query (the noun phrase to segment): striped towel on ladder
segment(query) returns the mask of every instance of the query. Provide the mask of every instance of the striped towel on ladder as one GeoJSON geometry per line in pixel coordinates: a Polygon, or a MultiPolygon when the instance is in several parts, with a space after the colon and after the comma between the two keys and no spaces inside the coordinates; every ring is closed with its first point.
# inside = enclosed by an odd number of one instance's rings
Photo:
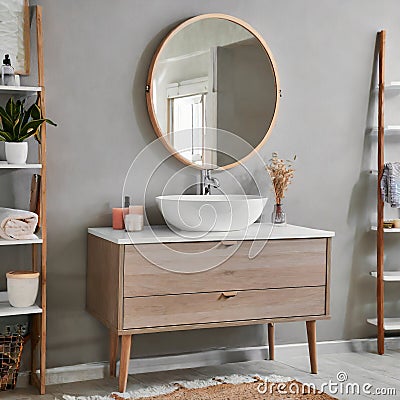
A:
{"type": "Polygon", "coordinates": [[[392,163],[386,163],[384,166],[383,177],[382,175],[381,186],[382,195],[385,202],[389,203],[393,208],[400,208],[400,162],[394,162],[392,163]]]}

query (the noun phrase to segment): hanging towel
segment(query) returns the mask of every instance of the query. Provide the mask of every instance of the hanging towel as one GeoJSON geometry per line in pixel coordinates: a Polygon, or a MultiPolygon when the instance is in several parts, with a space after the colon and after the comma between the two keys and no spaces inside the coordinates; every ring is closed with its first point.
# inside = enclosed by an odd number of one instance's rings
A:
{"type": "Polygon", "coordinates": [[[37,237],[34,233],[38,222],[38,215],[32,212],[21,210],[12,209],[6,208],[0,208],[0,237],[4,239],[11,240],[17,239],[22,240],[37,239],[37,237]]]}
{"type": "Polygon", "coordinates": [[[389,203],[393,208],[400,208],[400,162],[394,162],[392,163],[386,163],[384,166],[383,177],[382,175],[381,186],[382,195],[385,202],[389,203]]]}

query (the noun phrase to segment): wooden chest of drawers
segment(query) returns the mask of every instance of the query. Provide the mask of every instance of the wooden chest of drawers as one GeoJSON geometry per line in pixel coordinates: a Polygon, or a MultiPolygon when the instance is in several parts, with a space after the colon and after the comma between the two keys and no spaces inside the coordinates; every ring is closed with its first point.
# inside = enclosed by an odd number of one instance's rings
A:
{"type": "Polygon", "coordinates": [[[273,358],[273,327],[275,322],[306,321],[309,336],[312,370],[316,373],[315,340],[315,320],[329,318],[330,237],[302,238],[270,240],[264,243],[251,241],[224,241],[133,244],[118,244],[90,233],[88,239],[87,310],[111,330],[111,374],[115,374],[116,355],[119,337],[122,336],[120,382],[120,392],[125,388],[130,349],[131,335],[143,333],[258,324],[269,324],[270,358],[273,358]],[[253,244],[259,244],[255,257],[250,256],[253,244]]]}

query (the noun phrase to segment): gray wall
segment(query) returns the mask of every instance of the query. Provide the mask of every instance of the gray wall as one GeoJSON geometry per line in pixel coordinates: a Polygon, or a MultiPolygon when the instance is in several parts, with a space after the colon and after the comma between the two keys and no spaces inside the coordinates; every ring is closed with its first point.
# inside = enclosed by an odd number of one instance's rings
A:
{"type": "MultiPolygon", "coordinates": [[[[366,231],[375,193],[373,185],[361,172],[367,165],[369,155],[364,140],[369,100],[369,91],[376,31],[384,27],[389,31],[389,80],[400,80],[399,63],[396,59],[400,45],[400,8],[397,0],[298,0],[204,1],[170,0],[124,0],[104,1],[38,0],[44,7],[44,24],[48,115],[60,124],[57,129],[49,128],[48,153],[49,170],[48,195],[49,247],[48,283],[48,366],[52,367],[107,359],[107,330],[85,311],[86,228],[110,224],[110,204],[119,204],[123,180],[132,160],[154,136],[146,111],[144,89],[147,70],[151,57],[161,39],[177,22],[201,13],[222,12],[244,19],[263,35],[276,59],[283,92],[277,123],[270,140],[262,151],[266,160],[274,150],[286,157],[296,154],[298,158],[295,180],[288,193],[286,204],[289,223],[334,230],[337,235],[333,243],[332,288],[332,321],[318,323],[319,340],[343,339],[373,336],[374,330],[366,325],[365,318],[374,314],[374,282],[365,276],[373,260],[374,237],[366,231]]],[[[263,326],[231,329],[155,334],[135,338],[134,357],[240,345],[256,345],[266,342],[263,326]]],[[[278,327],[278,343],[304,342],[306,333],[302,323],[278,327]]],[[[163,164],[152,190],[156,195],[163,182],[183,166],[172,159],[163,164]]],[[[180,175],[174,190],[179,190],[198,176],[194,170],[180,175]]],[[[144,189],[145,179],[138,172],[133,196],[140,196],[144,189]]],[[[164,148],[157,147],[151,155],[155,160],[166,155],[164,148]]],[[[150,210],[153,222],[161,221],[153,202],[150,210]]],[[[146,170],[146,160],[140,168],[146,170]]],[[[241,171],[234,172],[241,179],[241,171]]]]}

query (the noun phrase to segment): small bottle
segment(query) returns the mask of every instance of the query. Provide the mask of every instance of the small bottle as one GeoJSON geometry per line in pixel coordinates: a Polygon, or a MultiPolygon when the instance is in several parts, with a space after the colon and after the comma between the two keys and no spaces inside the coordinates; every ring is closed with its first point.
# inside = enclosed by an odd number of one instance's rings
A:
{"type": "Polygon", "coordinates": [[[15,84],[15,74],[14,69],[11,65],[11,61],[9,56],[10,55],[6,54],[4,59],[3,60],[3,64],[1,67],[1,84],[3,85],[10,86],[14,86],[15,84]]]}

